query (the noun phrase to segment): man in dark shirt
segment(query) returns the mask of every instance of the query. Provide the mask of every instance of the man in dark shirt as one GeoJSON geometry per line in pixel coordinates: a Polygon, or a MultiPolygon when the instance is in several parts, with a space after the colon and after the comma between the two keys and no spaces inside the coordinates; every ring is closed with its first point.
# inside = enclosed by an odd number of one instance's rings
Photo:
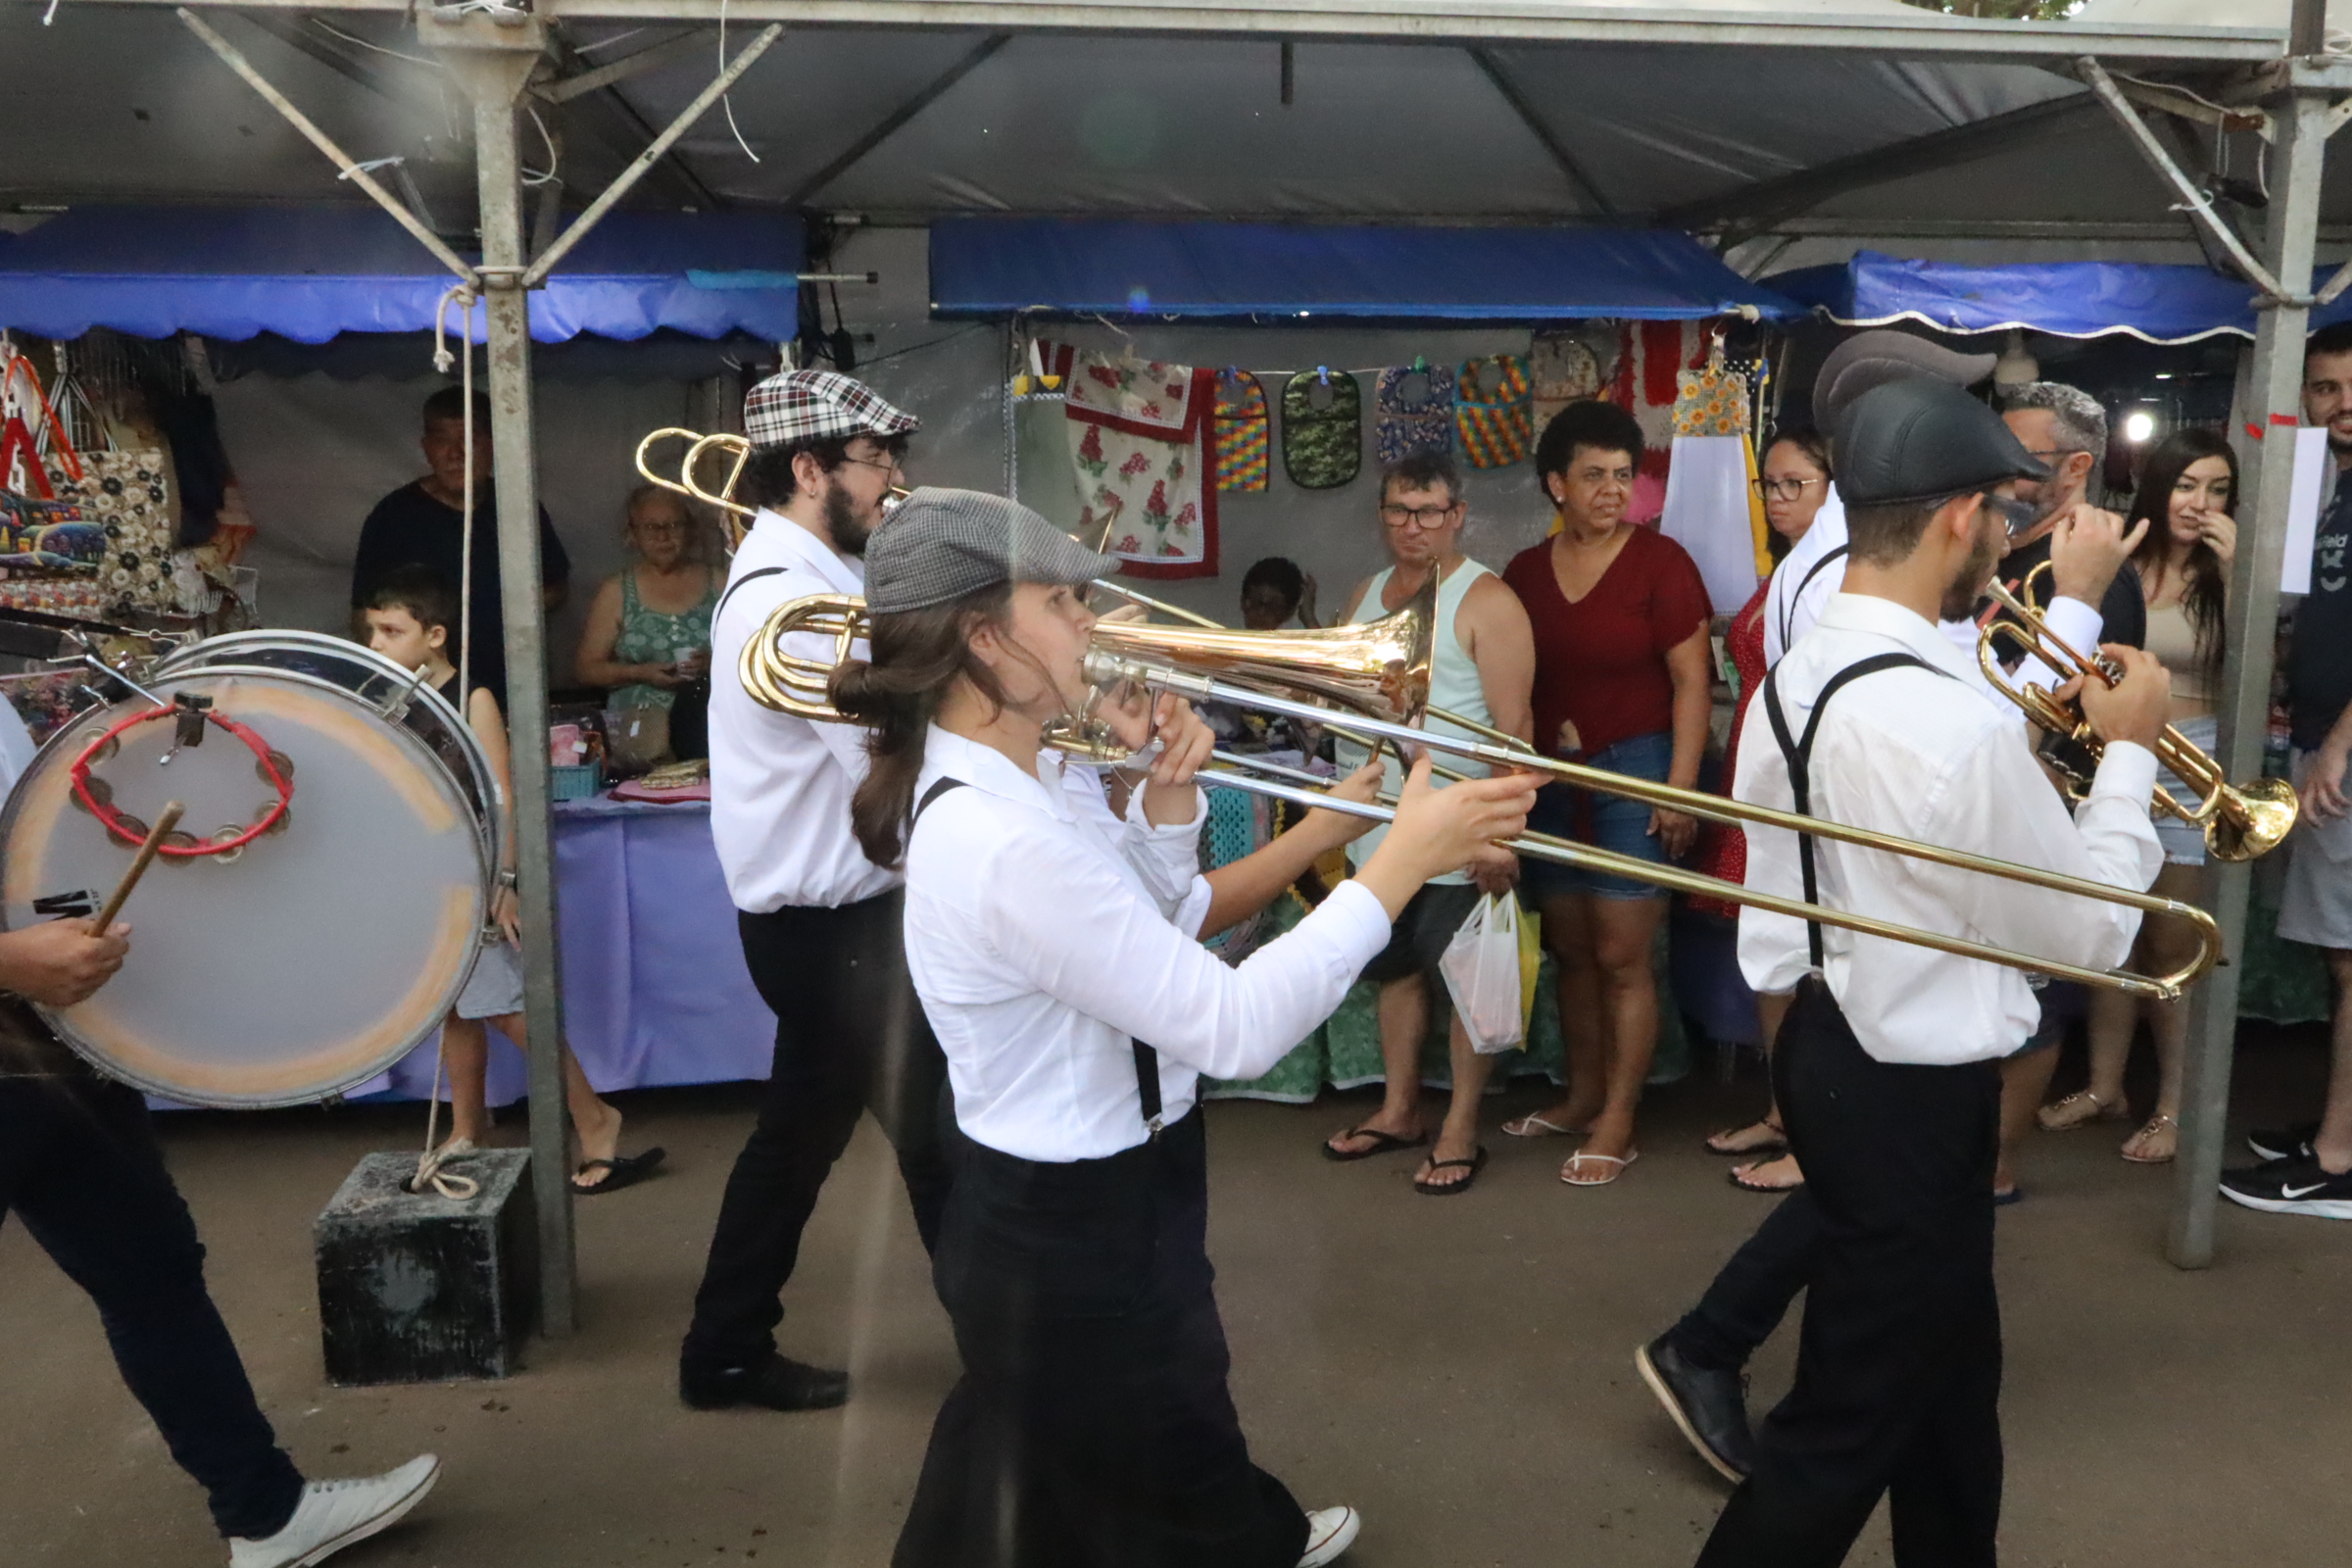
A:
{"type": "MultiPolygon", "coordinates": [[[[464,558],[464,486],[467,461],[463,389],[449,385],[425,400],[420,447],[429,469],[426,476],[389,494],[374,507],[363,526],[354,563],[351,601],[356,617],[389,574],[403,565],[419,564],[433,568],[454,585],[461,583],[464,558]]],[[[464,638],[473,686],[488,686],[505,707],[507,685],[495,494],[492,479],[489,398],[476,393],[473,425],[474,518],[471,613],[464,638]]],[[[539,517],[544,604],[551,613],[562,605],[568,589],[569,562],[543,506],[539,517]]]]}
{"type": "Polygon", "coordinates": [[[2316,528],[2310,587],[2296,608],[2286,671],[2295,779],[2303,817],[2289,840],[2277,927],[2278,937],[2322,948],[2334,981],[2331,1068],[2322,1120],[2248,1134],[2248,1146],[2264,1164],[2223,1173],[2222,1193],[2241,1204],[2270,1211],[2352,1220],[2352,323],[2325,327],[2308,342],[2302,402],[2306,424],[2327,428],[2336,471],[2333,494],[2316,528]]]}
{"type": "MultiPolygon", "coordinates": [[[[2035,458],[2053,470],[2051,479],[2019,484],[2019,498],[2034,504],[2038,514],[2032,526],[2014,538],[1997,573],[2003,584],[2015,593],[2033,570],[2050,560],[2051,536],[2060,515],[2087,504],[2090,481],[2104,467],[2108,437],[2105,412],[2094,398],[2075,387],[2053,382],[2032,382],[2003,391],[2003,421],[2035,458]]],[[[2101,641],[2143,647],[2147,622],[2144,596],[2137,571],[2117,570],[2099,605],[2103,622],[2101,641]]],[[[2035,603],[2046,604],[2054,592],[2046,575],[2036,586],[2035,603]]]]}

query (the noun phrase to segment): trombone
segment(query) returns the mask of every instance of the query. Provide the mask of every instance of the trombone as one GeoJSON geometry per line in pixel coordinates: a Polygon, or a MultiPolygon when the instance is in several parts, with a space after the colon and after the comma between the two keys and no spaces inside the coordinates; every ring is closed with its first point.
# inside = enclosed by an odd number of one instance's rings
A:
{"type": "MultiPolygon", "coordinates": [[[[2177,970],[2160,976],[2098,970],[1788,898],[1693,872],[1543,835],[1524,835],[1503,845],[1517,853],[2006,966],[2158,1000],[2176,999],[2219,959],[2220,930],[2208,912],[2180,902],[1541,756],[1519,746],[1426,731],[1407,723],[1425,710],[1434,596],[1427,590],[1415,603],[1381,620],[1317,631],[1256,633],[1201,630],[1103,621],[1095,628],[1084,673],[1098,687],[1129,684],[1317,723],[1377,743],[1441,752],[1494,767],[1516,768],[1723,823],[1775,827],[2134,908],[2188,923],[2199,936],[2196,954],[2177,970]],[[1348,712],[1285,696],[1267,687],[1311,690],[1349,707],[1348,712]],[[1190,665],[1207,665],[1234,679],[1222,680],[1190,665]]],[[[832,670],[863,634],[864,603],[853,596],[817,595],[781,605],[744,648],[738,666],[747,689],[762,706],[817,721],[843,721],[825,695],[832,670]],[[783,638],[812,632],[834,639],[833,662],[786,654],[783,638]]],[[[1333,797],[1315,776],[1218,750],[1198,781],[1379,821],[1394,820],[1394,808],[1333,797]]],[[[1087,761],[1114,766],[1132,759],[1102,725],[1089,723],[1048,735],[1048,744],[1087,761]]]]}
{"type": "Polygon", "coordinates": [[[727,522],[727,547],[730,555],[739,546],[747,525],[735,522],[738,517],[748,520],[757,516],[757,510],[731,499],[752,452],[747,437],[727,432],[705,434],[681,427],[662,427],[644,436],[635,450],[634,464],[641,476],[651,483],[719,511],[727,522]],[[734,460],[723,484],[716,493],[704,490],[697,481],[698,466],[707,449],[714,447],[732,454],[734,460]],[[666,477],[652,466],[650,453],[657,444],[678,439],[691,443],[680,461],[677,478],[666,477]]]}
{"type": "MultiPolygon", "coordinates": [[[[2265,777],[2232,786],[2216,760],[2168,723],[2154,750],[2159,762],[2197,793],[2195,805],[2184,804],[2159,784],[2151,806],[2202,830],[2210,856],[2232,863],[2257,858],[2283,841],[2296,822],[2299,807],[2293,787],[2284,780],[2265,777]]],[[[2039,684],[2012,684],[1999,660],[1999,642],[2004,636],[2067,680],[2082,678],[2116,683],[2122,673],[2104,655],[2081,653],[2053,632],[2033,598],[2034,581],[2052,567],[2046,562],[2034,568],[2015,594],[1994,580],[1987,592],[2007,616],[1989,621],[1979,634],[1979,662],[1987,680],[2043,730],[2098,754],[2102,747],[2076,706],[2062,703],[2039,684]]],[[[2060,763],[2072,795],[2081,796],[2089,780],[2060,763]]]]}

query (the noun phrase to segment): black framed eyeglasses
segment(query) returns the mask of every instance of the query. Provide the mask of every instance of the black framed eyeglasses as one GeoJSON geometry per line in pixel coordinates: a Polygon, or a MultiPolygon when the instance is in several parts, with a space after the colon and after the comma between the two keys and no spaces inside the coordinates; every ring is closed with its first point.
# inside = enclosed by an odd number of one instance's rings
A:
{"type": "Polygon", "coordinates": [[[1826,485],[1827,480],[1816,478],[1798,478],[1775,479],[1759,477],[1750,481],[1750,488],[1765,499],[1799,500],[1809,486],[1826,485]]]}
{"type": "Polygon", "coordinates": [[[1443,525],[1454,513],[1458,504],[1436,507],[1407,508],[1400,506],[1384,504],[1380,509],[1380,514],[1384,522],[1393,527],[1410,526],[1424,530],[1433,529],[1443,525]]]}
{"type": "Polygon", "coordinates": [[[2019,499],[1987,492],[1982,496],[1986,508],[2003,521],[2006,531],[2012,538],[2027,531],[2039,519],[2040,510],[2035,504],[2019,499]]]}

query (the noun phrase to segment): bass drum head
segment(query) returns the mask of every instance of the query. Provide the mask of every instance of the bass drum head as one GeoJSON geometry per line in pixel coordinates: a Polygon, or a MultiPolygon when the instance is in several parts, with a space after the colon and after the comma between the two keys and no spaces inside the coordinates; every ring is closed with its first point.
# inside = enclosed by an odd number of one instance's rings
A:
{"type": "MultiPolygon", "coordinates": [[[[215,669],[157,675],[147,686],[161,696],[201,695],[293,763],[293,798],[283,825],[228,856],[158,857],[120,916],[134,929],[123,968],[95,996],[72,1007],[39,1009],[67,1044],[108,1074],[155,1095],[205,1106],[254,1108],[315,1102],[383,1071],[440,1025],[471,971],[488,909],[487,867],[474,816],[461,787],[418,736],[334,683],[304,674],[265,669],[215,669]]],[[[0,925],[16,930],[63,914],[93,914],[136,855],[74,797],[70,765],[108,727],[152,706],[136,697],[75,717],[40,751],[0,811],[0,925]]],[[[170,799],[185,803],[181,828],[201,840],[250,824],[276,796],[250,749],[220,726],[207,724],[203,742],[164,760],[176,726],[167,719],[130,728],[91,770],[124,815],[151,823],[170,799]]]]}

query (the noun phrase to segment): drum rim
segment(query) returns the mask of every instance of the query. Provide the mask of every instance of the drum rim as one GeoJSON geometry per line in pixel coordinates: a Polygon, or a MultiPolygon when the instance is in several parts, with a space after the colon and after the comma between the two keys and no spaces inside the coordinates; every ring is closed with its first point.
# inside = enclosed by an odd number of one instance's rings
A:
{"type": "MultiPolygon", "coordinates": [[[[64,1009],[37,1003],[30,1004],[67,1049],[103,1075],[148,1095],[207,1109],[268,1109],[318,1103],[339,1098],[355,1086],[388,1070],[441,1027],[470,980],[474,961],[462,965],[425,1023],[414,1036],[339,1085],[295,1095],[193,1095],[187,1087],[154,1079],[84,1047],[62,1020],[64,1009]]],[[[395,744],[413,749],[434,774],[448,782],[456,807],[469,808],[451,769],[414,729],[384,717],[381,708],[347,688],[306,672],[261,665],[220,664],[149,671],[141,683],[152,690],[170,681],[233,676],[258,677],[315,688],[369,712],[397,737],[395,744]]],[[[22,809],[24,782],[37,774],[54,751],[64,755],[90,709],[64,723],[36,750],[0,805],[0,873],[4,873],[8,841],[22,809]]],[[[493,904],[494,860],[487,858],[476,815],[477,877],[474,884],[477,928],[487,929],[493,904]]],[[[0,902],[0,931],[11,930],[6,905],[0,902]]],[[[478,962],[480,943],[473,946],[473,957],[478,962]]]]}
{"type": "MultiPolygon", "coordinates": [[[[301,629],[251,628],[191,643],[159,661],[151,673],[158,679],[198,669],[250,669],[270,673],[300,673],[266,665],[197,662],[197,656],[209,648],[223,656],[256,648],[284,647],[313,651],[376,667],[378,677],[411,694],[411,704],[422,703],[457,740],[484,808],[477,809],[468,802],[468,813],[474,817],[487,861],[493,866],[503,863],[508,801],[478,739],[461,713],[433,686],[413,683],[414,674],[370,648],[342,637],[301,629]]],[[[339,688],[381,714],[382,708],[348,688],[339,688]]],[[[433,752],[433,760],[447,772],[448,761],[433,752]]]]}

